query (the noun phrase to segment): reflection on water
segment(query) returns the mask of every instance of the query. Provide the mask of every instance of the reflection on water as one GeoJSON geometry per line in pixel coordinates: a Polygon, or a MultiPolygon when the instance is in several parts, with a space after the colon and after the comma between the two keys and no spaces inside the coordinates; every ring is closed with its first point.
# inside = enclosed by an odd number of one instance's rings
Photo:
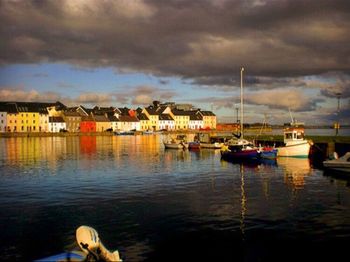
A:
{"type": "Polygon", "coordinates": [[[0,139],[0,223],[1,227],[0,250],[3,261],[31,260],[76,247],[73,233],[78,225],[87,224],[96,228],[107,248],[118,248],[124,261],[177,261],[180,257],[168,255],[181,253],[181,261],[268,261],[280,259],[294,261],[302,257],[323,258],[329,256],[333,261],[344,255],[350,235],[350,191],[346,184],[322,175],[323,171],[311,168],[308,159],[280,158],[275,161],[236,163],[221,161],[219,150],[204,149],[192,151],[186,150],[165,150],[160,135],[144,136],[103,136],[20,138],[0,139]],[[327,247],[336,242],[337,248],[327,247]],[[290,252],[291,247],[299,252],[290,252]]]}
{"type": "Polygon", "coordinates": [[[285,182],[290,185],[295,189],[302,189],[305,185],[305,181],[306,177],[311,175],[311,169],[310,162],[308,158],[300,158],[286,157],[282,157],[284,158],[279,158],[277,159],[277,163],[283,170],[285,177],[285,182]]]}
{"type": "Polygon", "coordinates": [[[244,224],[246,209],[246,197],[245,193],[244,176],[244,165],[240,165],[241,183],[241,215],[240,224],[240,228],[242,235],[242,239],[244,239],[244,234],[245,229],[244,224]]]}

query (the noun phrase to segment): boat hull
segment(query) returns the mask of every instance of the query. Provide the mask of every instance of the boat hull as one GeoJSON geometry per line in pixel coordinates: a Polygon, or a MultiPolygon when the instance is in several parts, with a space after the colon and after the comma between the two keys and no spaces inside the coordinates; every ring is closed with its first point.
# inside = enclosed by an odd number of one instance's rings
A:
{"type": "Polygon", "coordinates": [[[339,171],[344,172],[350,172],[350,152],[349,152],[344,155],[344,156],[337,159],[329,160],[324,161],[323,164],[326,169],[330,169],[339,171]]]}
{"type": "Polygon", "coordinates": [[[236,151],[237,152],[231,151],[222,151],[221,153],[221,157],[224,159],[228,160],[245,159],[255,159],[259,158],[259,154],[257,149],[246,149],[248,150],[236,151]]]}
{"type": "Polygon", "coordinates": [[[276,148],[277,150],[277,156],[280,157],[299,157],[306,158],[309,156],[310,148],[311,147],[309,143],[306,140],[305,142],[297,144],[293,144],[284,146],[285,147],[280,147],[276,148]]]}
{"type": "Polygon", "coordinates": [[[216,149],[221,149],[224,144],[222,143],[216,143],[218,142],[212,143],[205,143],[201,142],[201,148],[216,149]]]}
{"type": "Polygon", "coordinates": [[[167,149],[184,149],[188,148],[188,144],[180,143],[164,143],[164,147],[167,149]]]}
{"type": "Polygon", "coordinates": [[[188,147],[190,149],[200,149],[201,145],[199,142],[189,142],[188,147]]]}
{"type": "Polygon", "coordinates": [[[260,157],[266,159],[275,159],[277,156],[278,150],[274,148],[263,148],[262,152],[261,150],[260,153],[260,157]]]}

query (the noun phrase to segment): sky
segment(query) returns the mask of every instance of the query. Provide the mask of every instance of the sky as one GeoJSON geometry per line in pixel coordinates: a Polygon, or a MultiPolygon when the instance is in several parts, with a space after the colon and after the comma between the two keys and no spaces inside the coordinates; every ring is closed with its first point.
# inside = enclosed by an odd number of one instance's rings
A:
{"type": "Polygon", "coordinates": [[[331,124],[339,120],[342,125],[350,125],[350,1],[346,0],[136,0],[22,0],[0,0],[0,101],[61,102],[68,106],[109,106],[134,108],[147,106],[155,100],[163,102],[190,103],[203,110],[211,110],[218,116],[218,122],[235,122],[240,105],[241,71],[243,66],[244,122],[250,123],[267,121],[272,124],[282,124],[290,121],[290,111],[294,118],[309,125],[331,124]]]}

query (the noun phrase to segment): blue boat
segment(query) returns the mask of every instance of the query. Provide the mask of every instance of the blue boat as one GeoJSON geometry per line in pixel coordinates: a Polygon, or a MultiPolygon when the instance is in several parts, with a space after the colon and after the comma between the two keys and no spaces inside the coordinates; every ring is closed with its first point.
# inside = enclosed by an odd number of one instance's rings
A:
{"type": "Polygon", "coordinates": [[[78,251],[73,251],[69,252],[65,252],[54,255],[40,259],[34,261],[37,262],[45,262],[50,261],[54,262],[63,261],[86,261],[87,256],[85,253],[78,251]]]}
{"type": "Polygon", "coordinates": [[[259,149],[259,156],[260,158],[269,159],[276,159],[277,157],[278,150],[276,148],[270,147],[264,147],[259,149]]]}

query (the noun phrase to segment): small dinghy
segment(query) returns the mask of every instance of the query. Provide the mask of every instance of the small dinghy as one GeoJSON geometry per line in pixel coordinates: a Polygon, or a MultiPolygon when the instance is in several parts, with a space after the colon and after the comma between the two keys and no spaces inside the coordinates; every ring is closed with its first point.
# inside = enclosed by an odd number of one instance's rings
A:
{"type": "Polygon", "coordinates": [[[326,169],[330,169],[345,172],[350,172],[350,152],[347,152],[346,154],[341,157],[338,158],[338,155],[335,153],[334,159],[324,161],[323,164],[326,169]]]}
{"type": "Polygon", "coordinates": [[[37,260],[35,261],[51,261],[55,262],[68,261],[112,261],[121,262],[120,256],[118,251],[110,252],[102,243],[100,239],[96,230],[91,227],[87,226],[80,226],[76,231],[76,239],[78,244],[82,251],[77,251],[65,252],[37,260]]]}

